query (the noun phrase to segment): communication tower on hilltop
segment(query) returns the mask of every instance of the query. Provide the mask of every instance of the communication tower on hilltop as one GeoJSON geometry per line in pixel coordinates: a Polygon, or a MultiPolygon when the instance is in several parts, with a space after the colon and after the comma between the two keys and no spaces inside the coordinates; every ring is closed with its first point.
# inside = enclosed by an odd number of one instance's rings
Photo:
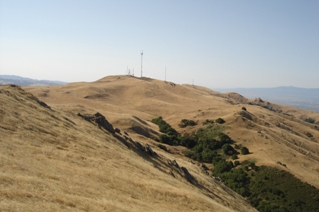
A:
{"type": "Polygon", "coordinates": [[[143,75],[142,74],[143,74],[142,69],[143,65],[142,67],[143,63],[143,51],[142,49],[141,54],[141,79],[143,75]]]}

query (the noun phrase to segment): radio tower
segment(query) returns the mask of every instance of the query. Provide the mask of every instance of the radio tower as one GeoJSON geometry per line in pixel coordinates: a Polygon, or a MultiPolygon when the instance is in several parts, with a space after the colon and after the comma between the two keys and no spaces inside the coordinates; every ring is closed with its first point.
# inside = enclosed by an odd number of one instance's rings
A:
{"type": "Polygon", "coordinates": [[[142,77],[142,72],[143,74],[142,70],[143,58],[143,49],[141,52],[141,79],[142,77]]]}

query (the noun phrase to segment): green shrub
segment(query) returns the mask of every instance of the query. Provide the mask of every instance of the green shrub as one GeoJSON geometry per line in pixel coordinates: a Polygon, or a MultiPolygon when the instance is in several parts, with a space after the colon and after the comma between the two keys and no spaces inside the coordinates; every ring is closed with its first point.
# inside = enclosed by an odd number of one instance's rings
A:
{"type": "Polygon", "coordinates": [[[167,122],[162,119],[162,117],[160,117],[152,119],[152,122],[158,125],[159,127],[160,132],[165,133],[169,135],[178,135],[178,132],[170,126],[167,122]]]}
{"type": "Polygon", "coordinates": [[[158,137],[160,138],[160,142],[170,145],[174,145],[172,144],[174,143],[171,137],[165,134],[162,134],[158,137]]]}
{"type": "Polygon", "coordinates": [[[215,122],[221,124],[225,123],[225,120],[221,118],[219,118],[215,120],[215,122]]]}
{"type": "Polygon", "coordinates": [[[232,155],[236,154],[236,152],[234,148],[229,144],[226,144],[222,146],[223,153],[227,155],[232,155]]]}
{"type": "Polygon", "coordinates": [[[242,146],[242,144],[235,144],[235,149],[239,149],[240,150],[242,146]]]}
{"type": "Polygon", "coordinates": [[[243,146],[242,146],[240,150],[241,150],[241,154],[245,155],[249,154],[249,149],[247,147],[243,146]]]}
{"type": "Polygon", "coordinates": [[[206,119],[203,123],[203,125],[213,124],[214,122],[214,120],[206,119]]]}
{"type": "Polygon", "coordinates": [[[227,161],[223,159],[219,161],[215,164],[214,163],[214,168],[213,173],[215,176],[219,176],[223,173],[225,172],[229,172],[233,167],[233,163],[231,161],[227,161]]]}
{"type": "Polygon", "coordinates": [[[180,124],[178,125],[182,128],[184,128],[188,126],[194,126],[198,124],[195,122],[196,121],[186,119],[182,119],[180,124]]]}
{"type": "Polygon", "coordinates": [[[306,122],[313,124],[315,123],[315,119],[308,117],[310,118],[306,118],[305,121],[306,122]]]}
{"type": "Polygon", "coordinates": [[[223,143],[223,144],[227,143],[227,144],[232,142],[231,138],[227,135],[223,133],[219,133],[218,135],[219,141],[223,143]]]}
{"type": "MultiPolygon", "coordinates": [[[[236,160],[235,162],[234,160],[234,166],[239,166],[240,164],[240,162],[236,160]]],[[[236,156],[237,156],[237,155],[236,154],[236,156]]]]}
{"type": "Polygon", "coordinates": [[[193,148],[197,143],[196,138],[189,136],[183,136],[181,137],[180,138],[180,145],[184,146],[188,148],[193,148]]]}
{"type": "Polygon", "coordinates": [[[190,158],[194,160],[201,161],[202,161],[201,153],[195,152],[190,150],[186,150],[184,153],[185,156],[190,158]]]}

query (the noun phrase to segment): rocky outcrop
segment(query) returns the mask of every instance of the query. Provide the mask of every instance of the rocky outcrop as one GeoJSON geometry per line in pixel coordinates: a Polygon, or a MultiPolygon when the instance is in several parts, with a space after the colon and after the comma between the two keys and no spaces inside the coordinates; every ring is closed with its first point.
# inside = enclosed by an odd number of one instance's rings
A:
{"type": "Polygon", "coordinates": [[[99,128],[102,128],[113,134],[115,133],[115,131],[112,125],[112,124],[109,123],[103,115],[98,112],[97,113],[93,115],[88,115],[90,114],[83,115],[79,113],[78,112],[78,116],[79,116],[92,123],[97,124],[99,128]]]}

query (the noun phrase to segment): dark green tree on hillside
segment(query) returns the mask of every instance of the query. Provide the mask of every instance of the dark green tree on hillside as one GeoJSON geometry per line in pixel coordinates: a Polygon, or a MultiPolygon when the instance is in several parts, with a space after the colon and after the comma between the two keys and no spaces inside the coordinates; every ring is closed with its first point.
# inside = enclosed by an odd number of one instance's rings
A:
{"type": "Polygon", "coordinates": [[[242,146],[241,149],[241,154],[246,155],[250,153],[248,148],[244,146],[242,146]]]}

